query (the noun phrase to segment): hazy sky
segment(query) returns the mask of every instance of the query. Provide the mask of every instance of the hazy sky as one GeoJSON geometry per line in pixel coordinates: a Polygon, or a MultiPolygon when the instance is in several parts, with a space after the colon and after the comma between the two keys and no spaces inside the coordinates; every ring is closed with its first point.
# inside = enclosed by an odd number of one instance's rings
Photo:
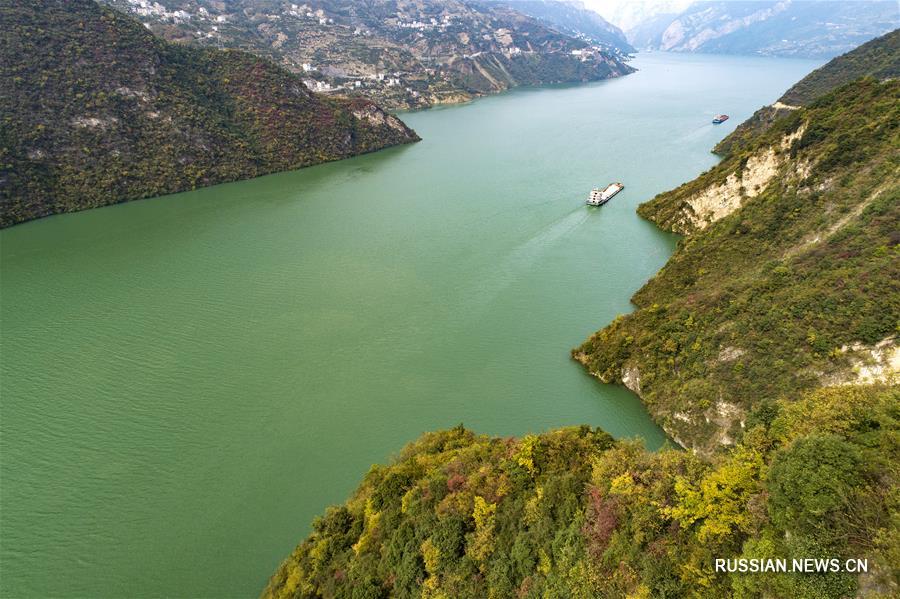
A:
{"type": "Polygon", "coordinates": [[[623,29],[628,30],[639,22],[654,14],[667,13],[679,13],[692,3],[692,0],[583,0],[584,4],[589,8],[597,12],[609,21],[623,29]]]}

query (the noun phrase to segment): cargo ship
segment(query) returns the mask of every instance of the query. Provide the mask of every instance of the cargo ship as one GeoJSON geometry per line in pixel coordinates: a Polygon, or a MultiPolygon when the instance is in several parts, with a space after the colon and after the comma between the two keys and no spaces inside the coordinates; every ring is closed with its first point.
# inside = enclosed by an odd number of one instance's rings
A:
{"type": "Polygon", "coordinates": [[[608,185],[605,189],[594,188],[590,193],[589,197],[586,203],[592,206],[601,206],[609,201],[611,198],[624,189],[624,184],[617,182],[608,185]]]}
{"type": "Polygon", "coordinates": [[[721,114],[717,116],[712,120],[713,125],[714,124],[719,124],[729,119],[729,116],[725,114],[721,114]]]}

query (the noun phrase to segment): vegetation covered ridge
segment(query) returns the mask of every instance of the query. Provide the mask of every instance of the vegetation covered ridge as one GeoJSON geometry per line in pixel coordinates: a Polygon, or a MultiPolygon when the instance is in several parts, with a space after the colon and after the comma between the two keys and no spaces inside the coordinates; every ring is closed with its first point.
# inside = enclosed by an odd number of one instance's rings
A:
{"type": "Polygon", "coordinates": [[[427,434],[406,448],[390,466],[373,466],[349,501],[314,521],[313,531],[276,570],[262,596],[267,599],[304,598],[424,598],[771,597],[824,598],[896,596],[900,541],[897,523],[900,416],[898,391],[887,387],[841,387],[816,390],[791,401],[766,402],[747,419],[747,431],[738,447],[708,462],[689,452],[671,449],[650,453],[635,441],[614,441],[607,433],[587,427],[567,428],[517,439],[480,437],[462,428],[427,434]],[[812,556],[867,560],[867,572],[741,574],[715,570],[716,559],[792,559],[812,556]]]}
{"type": "Polygon", "coordinates": [[[266,60],[243,52],[180,46],[158,39],[136,20],[89,0],[28,0],[0,4],[0,19],[5,24],[0,55],[0,228],[43,216],[164,194],[331,161],[419,139],[399,120],[365,99],[342,100],[321,97],[310,92],[299,78],[266,60]]]}
{"type": "Polygon", "coordinates": [[[837,88],[863,77],[871,77],[881,80],[895,79],[900,77],[900,28],[865,43],[849,52],[830,61],[795,84],[773,104],[761,108],[716,145],[713,151],[718,154],[725,155],[744,147],[753,140],[754,136],[772,124],[775,119],[789,111],[808,104],[837,88]]]}
{"type": "Polygon", "coordinates": [[[667,228],[689,233],[661,271],[633,296],[637,311],[619,317],[573,353],[599,379],[624,383],[641,396],[654,418],[685,447],[708,453],[739,438],[748,414],[763,400],[797,395],[800,391],[846,382],[884,380],[896,375],[900,362],[896,340],[900,318],[900,238],[896,225],[900,220],[900,82],[865,79],[841,88],[777,120],[750,145],[691,182],[640,207],[639,212],[667,228]]]}

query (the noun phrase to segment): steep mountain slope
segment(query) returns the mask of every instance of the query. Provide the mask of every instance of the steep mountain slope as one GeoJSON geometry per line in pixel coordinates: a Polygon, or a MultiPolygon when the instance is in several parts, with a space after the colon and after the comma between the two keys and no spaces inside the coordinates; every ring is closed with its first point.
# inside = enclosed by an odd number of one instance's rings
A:
{"type": "Polygon", "coordinates": [[[642,27],[646,23],[660,16],[669,15],[668,23],[692,4],[692,0],[585,0],[588,7],[598,12],[607,20],[621,28],[630,40],[636,29],[642,27]]]}
{"type": "Polygon", "coordinates": [[[215,0],[104,0],[134,14],[158,34],[175,41],[239,48],[270,58],[302,76],[317,91],[370,98],[388,107],[414,108],[464,100],[516,86],[603,79],[632,72],[615,50],[561,33],[542,22],[502,4],[456,0],[308,0],[302,3],[283,0],[236,0],[226,3],[215,0]]]}
{"type": "Polygon", "coordinates": [[[499,3],[503,3],[518,11],[539,19],[566,34],[583,39],[591,43],[601,44],[623,52],[634,52],[634,48],[629,44],[622,30],[610,23],[599,14],[586,8],[582,2],[575,0],[506,0],[495,0],[499,3]]]}
{"type": "Polygon", "coordinates": [[[775,119],[800,106],[805,106],[820,96],[861,77],[867,76],[882,80],[900,77],[900,28],[871,41],[833,60],[810,74],[793,86],[775,103],[760,109],[749,119],[743,123],[716,145],[714,152],[727,155],[733,148],[741,148],[756,134],[768,127],[775,119]]]}
{"type": "Polygon", "coordinates": [[[627,39],[637,48],[641,50],[647,50],[658,48],[659,40],[663,32],[671,25],[678,15],[677,13],[661,13],[663,14],[654,15],[642,21],[627,32],[627,39]]]}
{"type": "Polygon", "coordinates": [[[0,53],[0,109],[5,117],[0,127],[3,161],[0,227],[39,217],[147,197],[334,160],[418,139],[401,121],[366,100],[341,101],[321,98],[308,91],[299,78],[260,58],[241,52],[196,49],[173,45],[156,38],[134,19],[86,0],[56,1],[32,0],[0,5],[4,34],[0,53]]]}
{"type": "Polygon", "coordinates": [[[804,106],[821,96],[856,79],[867,76],[882,80],[894,79],[900,77],[900,29],[896,29],[891,32],[868,42],[849,52],[831,61],[804,78],[788,90],[779,100],[785,104],[804,106]]]}
{"type": "Polygon", "coordinates": [[[685,446],[707,452],[738,437],[747,415],[760,400],[845,381],[875,379],[900,359],[894,337],[900,316],[900,240],[896,226],[900,216],[900,82],[867,80],[853,83],[779,119],[744,148],[696,179],[641,206],[638,212],[668,229],[694,233],[684,240],[666,266],[632,298],[638,310],[615,321],[577,349],[574,355],[602,380],[623,382],[641,395],[654,417],[685,446]]]}
{"type": "Polygon", "coordinates": [[[772,403],[749,423],[745,441],[729,455],[708,464],[685,451],[647,452],[634,442],[615,442],[605,433],[584,426],[514,439],[481,438],[461,428],[424,435],[388,467],[374,466],[346,505],[329,509],[272,577],[263,598],[409,597],[471,599],[490,597],[566,597],[587,599],[629,597],[795,597],[805,599],[896,596],[900,531],[890,517],[898,511],[896,492],[900,463],[896,442],[900,427],[896,406],[900,398],[896,389],[844,388],[821,391],[793,402],[772,403]],[[782,573],[752,574],[714,570],[716,560],[800,559],[812,555],[838,558],[842,571],[816,574],[782,573]],[[868,572],[859,575],[842,567],[848,558],[867,559],[868,572]]]}
{"type": "Polygon", "coordinates": [[[846,52],[870,39],[897,28],[900,23],[900,10],[894,1],[861,1],[845,2],[825,0],[784,0],[778,1],[752,0],[724,1],[697,1],[675,17],[665,29],[647,45],[652,48],[668,51],[766,55],[828,58],[846,52]]]}

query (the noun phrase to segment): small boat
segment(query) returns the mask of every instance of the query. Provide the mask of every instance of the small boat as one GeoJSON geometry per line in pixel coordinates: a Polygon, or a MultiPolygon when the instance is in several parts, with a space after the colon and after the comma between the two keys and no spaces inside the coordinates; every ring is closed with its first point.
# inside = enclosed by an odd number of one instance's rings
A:
{"type": "Polygon", "coordinates": [[[624,184],[617,182],[608,185],[605,189],[594,188],[590,193],[589,197],[586,203],[592,206],[601,206],[608,202],[611,198],[624,189],[624,184]]]}
{"type": "Polygon", "coordinates": [[[729,116],[725,114],[720,114],[715,117],[712,121],[713,124],[720,124],[729,119],[729,116]]]}

